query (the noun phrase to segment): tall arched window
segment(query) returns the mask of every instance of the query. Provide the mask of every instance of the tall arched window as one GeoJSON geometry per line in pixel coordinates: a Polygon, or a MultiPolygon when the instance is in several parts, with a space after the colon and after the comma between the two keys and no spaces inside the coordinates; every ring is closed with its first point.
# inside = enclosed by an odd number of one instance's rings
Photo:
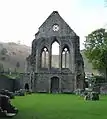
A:
{"type": "Polygon", "coordinates": [[[69,68],[69,62],[70,64],[69,59],[69,49],[66,47],[65,47],[62,52],[62,68],[69,68]]]}
{"type": "Polygon", "coordinates": [[[54,68],[59,68],[59,44],[56,40],[52,45],[52,65],[50,65],[54,68]]]}
{"type": "Polygon", "coordinates": [[[48,68],[49,56],[48,49],[47,48],[43,48],[41,55],[41,67],[44,68],[48,68]]]}

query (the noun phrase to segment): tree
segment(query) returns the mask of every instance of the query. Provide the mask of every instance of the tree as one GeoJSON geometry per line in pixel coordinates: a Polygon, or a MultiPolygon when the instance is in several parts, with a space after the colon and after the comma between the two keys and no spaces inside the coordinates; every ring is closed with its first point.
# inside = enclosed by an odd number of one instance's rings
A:
{"type": "Polygon", "coordinates": [[[94,68],[100,71],[100,74],[102,71],[105,75],[106,80],[107,78],[107,31],[106,33],[105,29],[101,28],[99,29],[98,29],[94,31],[90,34],[87,36],[86,35],[85,48],[85,54],[86,56],[92,64],[94,68]]]}
{"type": "Polygon", "coordinates": [[[2,56],[3,55],[6,55],[7,53],[7,49],[5,48],[4,47],[1,51],[2,56]]]}
{"type": "Polygon", "coordinates": [[[2,63],[0,63],[0,72],[3,73],[4,71],[4,67],[2,63]]]}
{"type": "Polygon", "coordinates": [[[18,68],[20,67],[20,63],[18,61],[16,64],[17,69],[18,68]]]}
{"type": "Polygon", "coordinates": [[[107,7],[107,0],[104,0],[104,7],[107,7]]]}

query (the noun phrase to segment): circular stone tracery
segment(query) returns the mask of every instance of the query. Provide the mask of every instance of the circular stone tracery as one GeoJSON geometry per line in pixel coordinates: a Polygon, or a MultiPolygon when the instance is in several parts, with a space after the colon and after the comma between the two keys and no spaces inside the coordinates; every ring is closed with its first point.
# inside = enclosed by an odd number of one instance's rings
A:
{"type": "Polygon", "coordinates": [[[56,24],[54,24],[53,27],[53,31],[58,31],[59,30],[59,26],[56,24]]]}

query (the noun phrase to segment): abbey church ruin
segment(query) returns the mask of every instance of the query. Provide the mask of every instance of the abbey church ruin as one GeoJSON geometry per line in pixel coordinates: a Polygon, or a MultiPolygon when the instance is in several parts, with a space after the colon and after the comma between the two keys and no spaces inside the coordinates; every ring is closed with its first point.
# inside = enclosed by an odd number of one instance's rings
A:
{"type": "Polygon", "coordinates": [[[31,89],[35,92],[40,92],[57,93],[72,92],[77,89],[83,89],[84,87],[84,64],[83,59],[80,53],[80,49],[79,36],[76,35],[76,34],[63,19],[59,14],[57,11],[54,11],[39,28],[39,31],[35,34],[35,38],[32,42],[32,50],[31,54],[27,57],[27,72],[26,77],[29,77],[24,79],[24,86],[27,85],[28,85],[30,89],[31,89]],[[54,49],[52,49],[54,43],[57,43],[59,47],[58,53],[56,57],[52,55],[52,50],[56,50],[54,49]]]}

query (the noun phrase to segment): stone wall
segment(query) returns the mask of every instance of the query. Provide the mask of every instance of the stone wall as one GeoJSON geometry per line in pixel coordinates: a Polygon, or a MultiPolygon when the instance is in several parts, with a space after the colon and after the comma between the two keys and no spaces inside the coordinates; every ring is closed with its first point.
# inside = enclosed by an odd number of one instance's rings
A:
{"type": "Polygon", "coordinates": [[[20,85],[20,79],[11,79],[8,77],[4,75],[0,75],[0,90],[3,89],[5,89],[11,91],[19,90],[21,88],[20,85]]]}
{"type": "MultiPolygon", "coordinates": [[[[76,89],[78,88],[82,89],[84,88],[83,83],[84,85],[84,65],[82,56],[80,53],[80,48],[79,37],[69,26],[63,19],[59,14],[57,11],[53,11],[53,12],[39,28],[39,31],[35,34],[35,38],[32,43],[32,51],[30,55],[27,59],[27,63],[28,67],[26,68],[28,73],[32,74],[32,72],[34,73],[34,77],[31,78],[31,76],[25,75],[25,77],[23,77],[23,84],[28,83],[30,86],[31,88],[32,84],[31,82],[33,79],[33,91],[38,92],[50,92],[50,88],[52,87],[51,92],[53,88],[58,91],[61,92],[72,92],[76,89]],[[57,42],[59,45],[59,67],[56,67],[58,68],[52,66],[52,46],[54,42],[57,42]],[[63,65],[63,55],[64,49],[67,49],[69,56],[69,63],[68,61],[69,67],[62,67],[63,65]],[[42,53],[44,52],[44,48],[46,48],[45,54],[46,52],[48,52],[48,64],[47,62],[48,67],[42,67],[42,53]],[[55,25],[57,26],[58,30],[56,31],[53,29],[55,25]],[[56,86],[59,86],[58,90],[57,89],[57,87],[55,87],[55,77],[56,79],[56,86]],[[52,84],[51,81],[53,81],[54,82],[52,84]]],[[[65,59],[66,63],[68,62],[65,59]]]]}
{"type": "Polygon", "coordinates": [[[29,85],[29,89],[31,89],[31,84],[30,73],[25,73],[26,74],[22,74],[20,77],[20,84],[22,89],[25,89],[25,84],[27,83],[29,85]]]}
{"type": "Polygon", "coordinates": [[[20,83],[20,79],[13,79],[14,81],[13,85],[14,89],[14,91],[19,90],[22,88],[22,84],[20,83]]]}
{"type": "Polygon", "coordinates": [[[46,92],[50,93],[51,89],[51,80],[53,77],[57,77],[59,80],[59,92],[73,92],[74,90],[74,78],[73,74],[66,74],[68,73],[61,75],[63,74],[55,74],[49,73],[51,74],[47,73],[49,74],[37,74],[35,77],[34,85],[35,83],[34,88],[35,92],[46,92]]]}
{"type": "Polygon", "coordinates": [[[14,79],[10,79],[3,75],[1,75],[0,78],[0,90],[3,89],[10,90],[8,91],[13,91],[14,89],[14,79]]]}
{"type": "Polygon", "coordinates": [[[73,92],[74,90],[74,76],[73,75],[69,75],[65,74],[67,75],[62,75],[61,84],[61,92],[73,92]]]}
{"type": "Polygon", "coordinates": [[[35,83],[34,81],[35,85],[34,88],[35,86],[35,92],[49,92],[49,75],[44,74],[40,75],[42,74],[37,74],[35,77],[35,83]]]}

